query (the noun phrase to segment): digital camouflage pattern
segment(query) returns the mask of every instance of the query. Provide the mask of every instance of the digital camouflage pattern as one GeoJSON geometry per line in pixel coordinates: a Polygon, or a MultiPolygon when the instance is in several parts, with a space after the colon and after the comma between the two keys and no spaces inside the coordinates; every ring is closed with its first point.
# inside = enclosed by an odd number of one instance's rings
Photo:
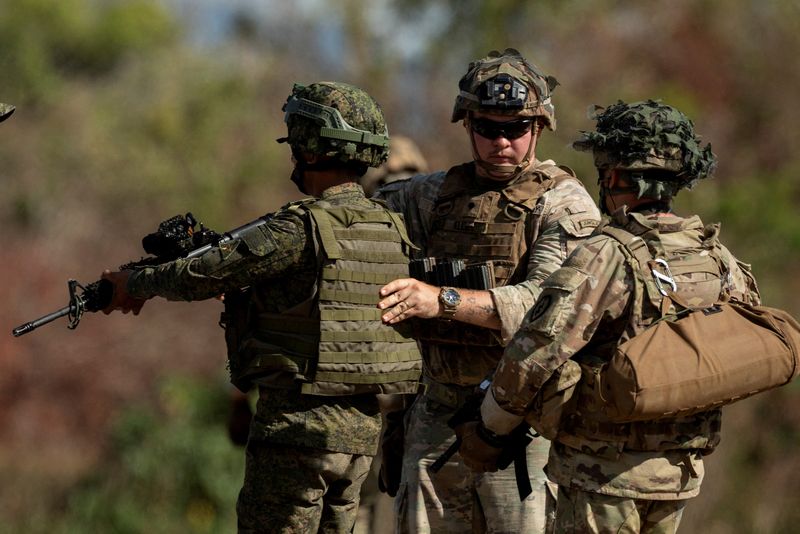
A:
{"type": "MultiPolygon", "coordinates": [[[[502,425],[512,425],[522,420],[538,391],[556,369],[570,357],[584,362],[588,358],[609,359],[617,343],[625,341],[645,327],[632,323],[634,310],[641,312],[646,324],[660,315],[658,310],[641,300],[631,303],[634,292],[634,275],[621,244],[611,237],[601,234],[589,239],[568,258],[564,265],[542,284],[542,295],[531,313],[529,322],[515,335],[498,367],[492,389],[493,398],[506,415],[496,417],[502,425]]],[[[551,481],[569,488],[632,499],[677,500],[692,497],[698,493],[703,473],[701,453],[711,451],[719,441],[720,412],[716,410],[688,417],[622,425],[595,426],[582,416],[579,402],[575,419],[566,425],[550,452],[547,473],[551,481]]],[[[619,209],[611,223],[644,238],[650,247],[660,247],[665,256],[702,253],[707,247],[707,230],[697,216],[685,219],[672,215],[627,214],[619,209]]],[[[755,283],[746,266],[738,262],[722,245],[717,245],[729,271],[713,290],[691,296],[697,303],[711,304],[724,292],[737,300],[757,304],[759,299],[755,283]]],[[[492,410],[482,411],[487,427],[494,428],[495,422],[486,419],[492,410]]],[[[679,283],[678,295],[684,291],[679,283]]]]}
{"type": "Polygon", "coordinates": [[[633,177],[639,187],[639,197],[665,198],[673,196],[680,188],[691,188],[698,180],[711,175],[716,167],[716,159],[709,144],[702,148],[700,137],[695,134],[693,122],[679,110],[654,100],[629,104],[621,101],[607,108],[597,107],[591,117],[597,121],[596,131],[583,131],[581,137],[572,144],[577,150],[593,151],[596,167],[600,169],[611,168],[637,171],[660,169],[669,173],[660,175],[658,180],[646,181],[639,177],[633,177]]]}
{"type": "MultiPolygon", "coordinates": [[[[539,117],[553,131],[556,126],[555,112],[551,97],[552,92],[558,83],[554,77],[546,75],[535,65],[526,60],[518,51],[512,48],[506,48],[502,53],[495,50],[489,52],[486,57],[470,63],[467,72],[459,82],[460,92],[456,99],[450,122],[457,122],[465,118],[470,111],[482,111],[505,115],[539,117]],[[484,83],[499,75],[506,75],[522,83],[527,89],[527,93],[521,106],[501,107],[503,103],[488,99],[482,93],[485,87],[484,83]]],[[[503,100],[510,99],[508,93],[499,93],[503,100]]]]}
{"type": "MultiPolygon", "coordinates": [[[[308,532],[307,527],[317,520],[329,526],[319,527],[325,532],[348,532],[355,519],[360,485],[367,474],[371,457],[376,453],[381,429],[381,419],[376,395],[361,395],[329,397],[301,395],[296,391],[295,372],[285,371],[258,378],[259,400],[250,430],[246,479],[237,508],[243,532],[263,531],[265,525],[283,532],[308,532]],[[273,457],[275,448],[283,448],[283,454],[273,457]],[[292,465],[302,465],[304,469],[294,469],[292,465]],[[281,504],[267,506],[267,501],[281,504]]],[[[276,314],[297,306],[313,297],[318,279],[318,258],[311,224],[304,212],[287,207],[270,216],[267,223],[194,259],[180,259],[173,262],[136,271],[129,279],[128,291],[133,297],[146,298],[158,295],[173,300],[200,300],[231,292],[245,286],[254,287],[264,308],[276,314]]],[[[325,189],[319,201],[335,206],[374,208],[375,203],[365,197],[362,189],[357,183],[348,183],[325,189]]]]}
{"type": "Polygon", "coordinates": [[[247,446],[245,480],[237,502],[238,530],[240,534],[250,533],[277,532],[284,534],[332,533],[339,534],[351,533],[357,517],[361,485],[368,472],[372,457],[323,451],[294,446],[281,446],[252,440],[247,446]]]}
{"type": "Polygon", "coordinates": [[[2,122],[12,115],[16,107],[8,104],[0,103],[0,122],[2,122]]]}
{"type": "Polygon", "coordinates": [[[278,140],[306,152],[336,158],[343,162],[359,161],[373,167],[378,167],[387,160],[389,151],[388,129],[382,110],[376,101],[364,91],[354,86],[339,82],[320,82],[305,86],[296,84],[284,107],[288,136],[278,140]]]}

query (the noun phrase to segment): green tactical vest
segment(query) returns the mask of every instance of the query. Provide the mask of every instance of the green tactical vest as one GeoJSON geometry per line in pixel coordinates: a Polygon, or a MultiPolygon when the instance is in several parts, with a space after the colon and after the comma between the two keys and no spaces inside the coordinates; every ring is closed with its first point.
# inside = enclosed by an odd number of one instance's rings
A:
{"type": "Polygon", "coordinates": [[[380,319],[382,311],[377,308],[380,288],[390,281],[408,276],[408,250],[412,245],[400,216],[375,201],[372,209],[335,206],[323,201],[294,203],[287,209],[298,210],[312,222],[320,268],[315,294],[305,302],[282,313],[268,313],[251,304],[258,298],[250,298],[249,331],[239,351],[239,362],[235,365],[231,361],[232,381],[243,390],[254,381],[261,384],[271,376],[293,373],[304,394],[325,395],[348,395],[366,393],[416,393],[421,369],[421,356],[408,323],[386,326],[380,319]]]}
{"type": "MultiPolygon", "coordinates": [[[[610,225],[602,227],[599,231],[619,241],[634,274],[634,295],[626,338],[634,337],[661,316],[662,297],[654,276],[641,267],[651,258],[661,258],[666,260],[677,287],[676,293],[684,300],[694,306],[712,305],[730,289],[723,279],[728,270],[720,250],[717,225],[706,226],[700,246],[686,247],[691,238],[681,241],[683,232],[661,234],[655,230],[628,224],[622,229],[610,225]]],[[[715,409],[689,416],[619,424],[610,422],[603,416],[604,394],[599,378],[601,367],[608,360],[603,354],[579,354],[573,357],[581,366],[581,378],[577,388],[577,400],[574,412],[566,418],[565,431],[559,432],[557,440],[573,448],[587,447],[593,450],[614,450],[658,451],[680,449],[712,450],[720,442],[721,410],[715,409]]],[[[610,358],[613,347],[606,347],[610,358]]]]}
{"type": "MultiPolygon", "coordinates": [[[[464,259],[466,265],[488,264],[493,275],[493,288],[522,282],[526,278],[528,246],[536,240],[540,232],[543,206],[538,200],[562,180],[575,178],[571,170],[553,165],[540,167],[519,177],[515,182],[499,190],[477,190],[471,185],[474,180],[473,163],[450,168],[445,178],[435,204],[430,236],[428,240],[426,254],[431,257],[455,259],[464,259]]],[[[430,320],[419,322],[417,336],[421,341],[476,346],[500,347],[500,342],[496,334],[490,330],[452,321],[430,320]]]]}

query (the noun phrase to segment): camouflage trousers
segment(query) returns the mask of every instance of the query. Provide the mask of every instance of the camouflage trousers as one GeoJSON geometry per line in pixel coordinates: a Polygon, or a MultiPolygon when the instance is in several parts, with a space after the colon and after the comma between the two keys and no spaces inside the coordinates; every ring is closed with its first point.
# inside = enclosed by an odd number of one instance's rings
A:
{"type": "Polygon", "coordinates": [[[554,530],[555,534],[604,534],[608,533],[633,534],[673,534],[677,531],[687,500],[656,500],[634,499],[607,495],[558,486],[558,502],[554,530]]]}
{"type": "Polygon", "coordinates": [[[527,461],[533,492],[524,502],[520,501],[513,467],[494,473],[476,473],[467,468],[457,453],[436,474],[427,469],[455,440],[453,430],[446,426],[455,409],[432,400],[429,395],[421,395],[414,403],[407,416],[404,459],[400,486],[395,503],[398,533],[537,533],[545,531],[545,517],[554,515],[555,495],[542,471],[548,457],[549,441],[537,438],[528,448],[527,461]]]}
{"type": "Polygon", "coordinates": [[[274,445],[257,440],[250,440],[247,446],[245,480],[237,501],[238,529],[239,533],[348,533],[352,531],[357,516],[361,486],[369,471],[372,457],[301,447],[274,445]]]}

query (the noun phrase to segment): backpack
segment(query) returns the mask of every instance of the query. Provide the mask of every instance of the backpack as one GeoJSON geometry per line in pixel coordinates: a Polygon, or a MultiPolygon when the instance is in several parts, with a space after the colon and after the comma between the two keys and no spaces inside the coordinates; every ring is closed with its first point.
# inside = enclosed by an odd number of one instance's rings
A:
{"type": "MultiPolygon", "coordinates": [[[[688,304],[667,283],[654,285],[646,284],[646,291],[657,286],[661,293],[661,317],[637,335],[617,346],[612,358],[598,370],[599,386],[596,391],[604,396],[606,421],[620,423],[690,415],[719,407],[790,382],[799,373],[800,324],[785,311],[764,306],[755,306],[735,301],[720,301],[709,307],[696,308],[688,304]],[[673,302],[679,312],[671,315],[667,313],[673,302]]],[[[671,278],[663,273],[664,260],[656,260],[647,246],[637,246],[641,239],[622,229],[606,227],[603,232],[619,241],[636,261],[629,261],[635,272],[647,266],[660,282],[669,282],[671,278]]],[[[638,283],[635,291],[643,291],[638,283]]],[[[659,296],[649,295],[652,301],[659,296]]],[[[637,276],[651,274],[639,272],[637,276]]]]}

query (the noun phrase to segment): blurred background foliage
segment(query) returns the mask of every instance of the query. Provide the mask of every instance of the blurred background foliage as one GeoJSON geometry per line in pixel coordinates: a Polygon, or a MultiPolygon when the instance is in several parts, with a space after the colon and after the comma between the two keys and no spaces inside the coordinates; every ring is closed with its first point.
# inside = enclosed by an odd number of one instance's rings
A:
{"type": "MultiPolygon", "coordinates": [[[[796,102],[800,79],[800,3],[795,0],[673,0],[665,3],[628,0],[374,0],[220,1],[205,0],[0,0],[0,101],[16,104],[17,113],[0,127],[0,222],[6,259],[0,266],[0,318],[7,329],[66,305],[65,279],[95,280],[102,270],[141,257],[140,239],[166,217],[190,211],[215,230],[236,227],[299,196],[288,181],[289,153],[273,141],[284,133],[281,106],[293,83],[335,78],[365,87],[383,105],[392,132],[412,136],[436,169],[471,158],[462,128],[449,122],[457,82],[469,62],[494,48],[515,47],[562,83],[555,93],[559,130],[544,136],[537,154],[573,167],[595,195],[592,159],[568,148],[579,130],[593,127],[585,112],[590,105],[657,97],[686,111],[721,160],[715,178],[678,197],[677,211],[723,222],[722,238],[742,260],[752,263],[766,303],[800,314],[800,219],[796,206],[800,198],[800,107],[796,102]]],[[[189,304],[150,301],[140,316],[90,316],[72,333],[59,321],[21,339],[0,336],[0,532],[234,532],[234,507],[244,456],[225,441],[224,351],[216,301],[189,304]]],[[[795,532],[800,519],[799,385],[795,384],[728,407],[722,445],[710,459],[703,492],[687,509],[683,531],[721,533],[795,532]]]]}

